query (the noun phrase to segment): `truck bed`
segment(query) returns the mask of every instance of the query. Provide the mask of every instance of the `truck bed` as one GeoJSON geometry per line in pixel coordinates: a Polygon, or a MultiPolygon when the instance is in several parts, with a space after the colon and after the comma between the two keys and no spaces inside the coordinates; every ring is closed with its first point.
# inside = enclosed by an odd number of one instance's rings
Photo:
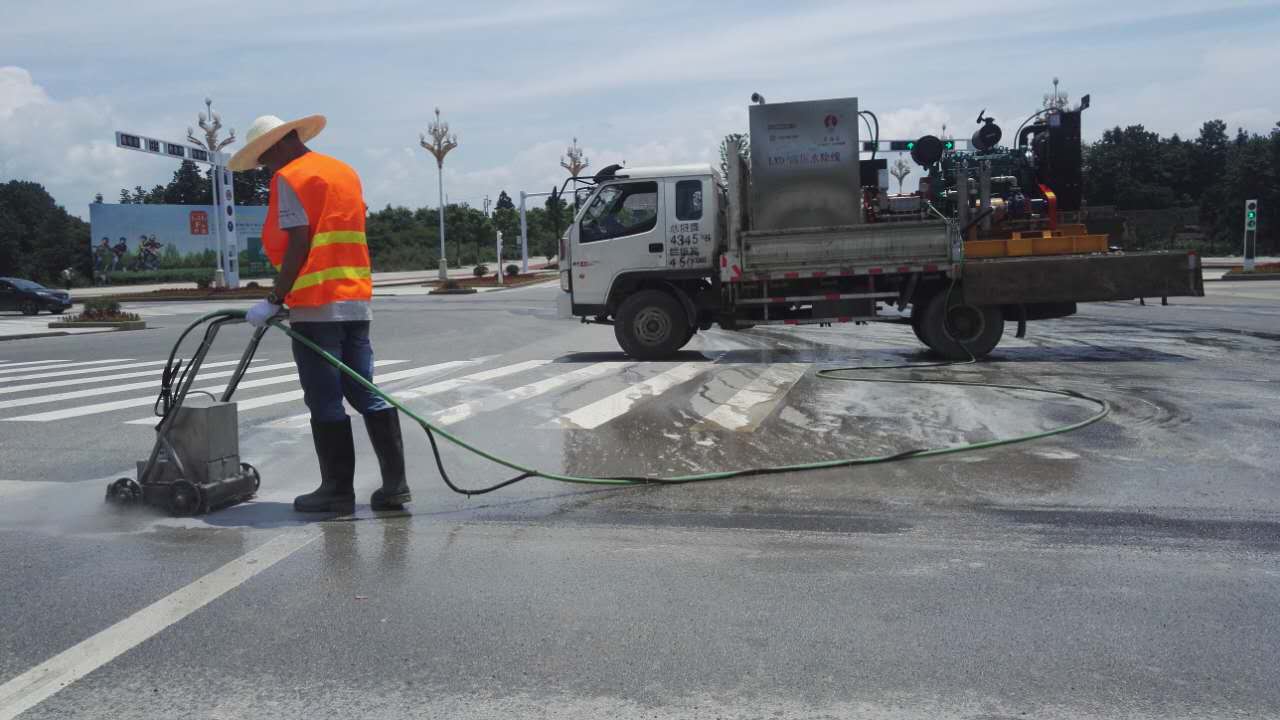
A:
{"type": "Polygon", "coordinates": [[[744,232],[740,234],[742,269],[748,273],[814,270],[818,269],[834,271],[855,266],[876,265],[890,266],[949,263],[951,242],[948,238],[946,223],[938,221],[884,223],[744,232]]]}
{"type": "Polygon", "coordinates": [[[1204,296],[1202,269],[1197,254],[1181,252],[1119,252],[1104,254],[1024,257],[967,260],[963,267],[965,301],[977,305],[987,305],[1126,300],[1144,297],[1204,296]]]}

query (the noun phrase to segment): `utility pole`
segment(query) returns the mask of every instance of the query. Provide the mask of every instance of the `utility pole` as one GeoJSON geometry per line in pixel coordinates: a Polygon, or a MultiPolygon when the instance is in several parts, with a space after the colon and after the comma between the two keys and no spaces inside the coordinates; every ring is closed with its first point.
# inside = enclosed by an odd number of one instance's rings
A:
{"type": "Polygon", "coordinates": [[[435,108],[435,120],[428,126],[428,132],[432,139],[429,144],[425,134],[420,134],[420,143],[437,161],[439,177],[438,183],[440,252],[439,265],[439,279],[443,281],[448,279],[448,271],[445,241],[445,206],[443,186],[443,163],[448,152],[457,147],[458,143],[456,134],[451,135],[448,124],[441,121],[439,108],[435,108]]]}

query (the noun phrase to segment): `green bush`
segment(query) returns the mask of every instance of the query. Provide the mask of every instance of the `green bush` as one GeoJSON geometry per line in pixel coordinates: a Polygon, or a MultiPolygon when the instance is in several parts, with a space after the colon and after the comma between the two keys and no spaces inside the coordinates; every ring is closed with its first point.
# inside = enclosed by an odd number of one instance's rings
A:
{"type": "Polygon", "coordinates": [[[486,265],[480,264],[475,267],[473,271],[474,276],[478,278],[483,277],[490,271],[486,265]]]}
{"type": "Polygon", "coordinates": [[[123,312],[119,302],[110,298],[90,298],[84,302],[84,311],[80,314],[68,317],[66,322],[85,321],[89,322],[116,321],[135,321],[140,319],[138,314],[123,312]]]}
{"type": "Polygon", "coordinates": [[[508,264],[505,269],[505,274],[508,276],[513,276],[518,275],[520,270],[519,266],[512,264],[508,264]]]}
{"type": "Polygon", "coordinates": [[[211,267],[197,268],[162,269],[155,271],[121,271],[109,273],[107,277],[108,283],[114,285],[124,285],[178,282],[198,282],[202,279],[208,279],[212,278],[214,271],[211,267]]]}
{"type": "Polygon", "coordinates": [[[121,311],[121,306],[119,302],[110,298],[88,298],[84,304],[84,309],[86,313],[117,313],[121,311]]]}

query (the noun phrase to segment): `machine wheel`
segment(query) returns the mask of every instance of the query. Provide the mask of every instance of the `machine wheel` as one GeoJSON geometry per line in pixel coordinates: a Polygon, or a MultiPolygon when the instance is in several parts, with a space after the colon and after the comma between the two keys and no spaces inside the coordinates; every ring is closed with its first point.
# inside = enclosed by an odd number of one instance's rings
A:
{"type": "Polygon", "coordinates": [[[105,499],[107,503],[123,507],[135,505],[142,500],[142,491],[135,479],[124,477],[110,483],[107,489],[105,499]]]}
{"type": "Polygon", "coordinates": [[[643,290],[625,300],[616,314],[614,328],[617,342],[629,356],[638,360],[648,361],[665,359],[677,351],[690,337],[690,327],[683,308],[675,298],[664,292],[656,290],[643,290]]]}
{"type": "Polygon", "coordinates": [[[261,481],[260,474],[256,468],[249,463],[241,462],[240,465],[240,471],[245,474],[251,477],[253,481],[253,485],[255,493],[260,487],[260,483],[261,481]]]}
{"type": "Polygon", "coordinates": [[[172,483],[169,494],[169,509],[172,515],[183,517],[199,514],[205,507],[205,498],[199,487],[190,481],[180,479],[172,483]]]}
{"type": "Polygon", "coordinates": [[[949,360],[959,361],[984,357],[994,349],[1002,337],[1004,330],[1004,318],[999,306],[975,306],[961,303],[948,305],[949,293],[941,292],[930,299],[921,318],[919,335],[924,342],[938,354],[949,360]]]}
{"type": "Polygon", "coordinates": [[[30,316],[37,315],[40,309],[39,305],[33,301],[28,300],[21,303],[19,308],[22,314],[30,316]]]}

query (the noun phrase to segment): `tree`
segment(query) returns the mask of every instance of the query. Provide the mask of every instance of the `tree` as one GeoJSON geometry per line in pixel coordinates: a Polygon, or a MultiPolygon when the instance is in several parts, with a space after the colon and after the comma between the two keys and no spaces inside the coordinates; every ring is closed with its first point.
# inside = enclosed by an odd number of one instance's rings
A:
{"type": "Polygon", "coordinates": [[[87,276],[92,274],[92,265],[88,224],[59,207],[42,185],[34,182],[13,180],[0,186],[0,267],[4,272],[46,283],[58,282],[63,269],[70,268],[87,276]]]}
{"type": "Polygon", "coordinates": [[[899,181],[899,194],[903,194],[903,184],[906,178],[912,171],[912,165],[905,158],[900,156],[890,168],[890,173],[899,181]]]}
{"type": "Polygon", "coordinates": [[[95,204],[101,204],[105,201],[102,193],[96,193],[93,202],[95,204]]]}
{"type": "Polygon", "coordinates": [[[169,184],[163,188],[162,199],[164,204],[189,205],[208,205],[213,204],[212,190],[211,184],[206,176],[200,173],[195,163],[185,159],[180,164],[169,184]]]}
{"type": "Polygon", "coordinates": [[[515,206],[510,196],[503,189],[500,193],[495,206],[495,210],[514,210],[515,206]]]}
{"type": "Polygon", "coordinates": [[[267,205],[269,201],[270,182],[272,177],[271,172],[263,168],[257,168],[247,171],[233,173],[233,190],[236,205],[245,206],[256,206],[267,205]]]}

